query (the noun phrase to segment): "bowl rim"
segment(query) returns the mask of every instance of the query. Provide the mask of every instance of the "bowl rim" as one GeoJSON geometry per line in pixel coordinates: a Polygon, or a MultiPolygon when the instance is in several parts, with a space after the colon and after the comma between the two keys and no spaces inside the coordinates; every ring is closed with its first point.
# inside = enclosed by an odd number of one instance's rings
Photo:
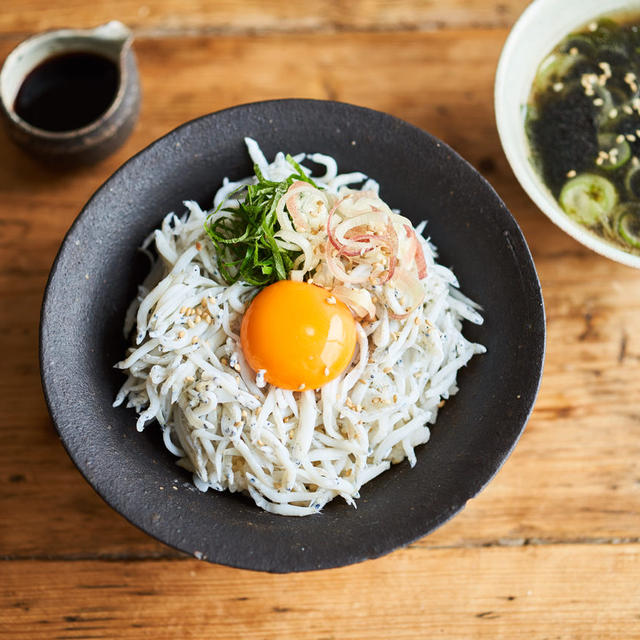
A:
{"type": "MultiPolygon", "coordinates": [[[[522,155],[520,147],[508,131],[507,121],[513,114],[507,105],[506,97],[509,91],[507,83],[508,68],[517,57],[517,52],[526,36],[532,22],[557,8],[554,0],[535,0],[525,8],[511,29],[501,51],[496,71],[494,86],[494,108],[497,127],[502,147],[509,164],[519,183],[537,207],[555,224],[581,244],[599,254],[624,265],[640,269],[640,256],[629,253],[601,239],[573,220],[563,211],[537,174],[528,157],[522,155]]],[[[579,27],[598,17],[617,10],[605,8],[576,18],[573,27],[579,27]]],[[[542,52],[538,64],[542,61],[543,57],[547,52],[542,52]]],[[[518,104],[517,109],[521,111],[522,105],[518,104]]],[[[636,3],[640,10],[640,2],[636,3]]]]}
{"type": "MultiPolygon", "coordinates": [[[[79,471],[96,493],[115,511],[133,525],[161,543],[177,550],[211,562],[241,569],[274,573],[302,572],[340,567],[379,557],[412,543],[439,528],[464,508],[468,501],[478,495],[492,480],[513,451],[523,433],[533,410],[540,388],[546,352],[546,319],[541,287],[532,256],[518,223],[506,207],[490,183],[480,175],[472,165],[444,142],[420,128],[392,115],[376,110],[339,101],[301,98],[285,98],[238,104],[191,119],[161,136],[132,156],[104,181],[84,205],[65,235],[51,268],[44,293],[40,316],[39,335],[39,353],[41,382],[47,406],[63,446],[79,471]],[[493,198],[501,205],[512,229],[504,232],[505,236],[514,230],[521,241],[521,257],[530,269],[530,285],[539,302],[537,317],[531,319],[536,329],[536,345],[537,367],[526,392],[528,396],[524,412],[518,417],[517,433],[487,469],[480,482],[469,486],[463,499],[451,504],[449,509],[441,511],[421,533],[403,538],[402,543],[383,544],[346,561],[342,558],[330,558],[318,565],[308,561],[300,565],[282,566],[264,563],[259,565],[250,562],[215,558],[199,555],[190,548],[182,547],[179,541],[166,540],[163,530],[157,531],[123,510],[122,504],[103,487],[99,487],[80,457],[79,452],[71,447],[58,425],[59,408],[55,406],[49,388],[50,380],[45,365],[45,329],[47,322],[46,313],[52,294],[52,284],[58,271],[64,250],[85,212],[100,195],[109,188],[111,181],[127,169],[130,164],[170,137],[198,122],[223,114],[246,109],[285,103],[319,103],[338,106],[383,117],[409,128],[443,149],[477,175],[493,198]]],[[[515,250],[509,240],[511,251],[515,257],[515,250]]]]}

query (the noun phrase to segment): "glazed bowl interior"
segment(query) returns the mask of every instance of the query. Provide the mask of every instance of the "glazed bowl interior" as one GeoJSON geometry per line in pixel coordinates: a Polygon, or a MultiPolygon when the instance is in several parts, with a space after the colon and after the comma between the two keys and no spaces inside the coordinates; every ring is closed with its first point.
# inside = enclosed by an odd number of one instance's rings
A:
{"type": "Polygon", "coordinates": [[[99,494],[131,522],[167,544],[210,561],[239,567],[280,572],[330,568],[378,556],[423,536],[450,518],[491,479],[517,442],[532,408],[541,375],[545,341],[544,314],[538,279],[526,243],[513,218],[488,183],[449,147],[421,130],[388,115],[341,103],[307,100],[284,100],[244,105],[197,119],[166,135],[126,163],[94,195],[70,229],[52,270],[42,309],[41,366],[45,394],[55,424],[69,455],[99,494]],[[191,198],[207,209],[224,176],[237,180],[253,171],[242,137],[255,137],[269,159],[280,149],[291,153],[319,151],[334,156],[341,171],[361,170],[381,183],[381,197],[416,222],[428,219],[428,234],[438,247],[442,264],[454,268],[464,292],[483,306],[484,326],[465,326],[465,336],[486,346],[488,353],[475,358],[459,375],[460,392],[445,405],[432,432],[431,442],[417,450],[418,464],[412,469],[405,460],[363,487],[356,510],[337,498],[318,515],[297,518],[264,513],[243,495],[196,491],[189,475],[165,448],[156,424],[137,434],[133,410],[111,406],[125,376],[113,367],[128,347],[122,329],[126,310],[149,266],[137,248],[169,211],[183,212],[183,201],[191,198]]]}
{"type": "Polygon", "coordinates": [[[495,110],[498,129],[504,152],[519,182],[538,207],[557,225],[574,238],[591,249],[609,258],[632,267],[640,268],[640,256],[631,254],[603,240],[566,215],[542,180],[530,161],[530,150],[524,127],[526,106],[537,69],[542,61],[565,36],[603,15],[620,12],[640,12],[640,0],[535,0],[523,13],[510,32],[500,57],[495,82],[495,110]]]}

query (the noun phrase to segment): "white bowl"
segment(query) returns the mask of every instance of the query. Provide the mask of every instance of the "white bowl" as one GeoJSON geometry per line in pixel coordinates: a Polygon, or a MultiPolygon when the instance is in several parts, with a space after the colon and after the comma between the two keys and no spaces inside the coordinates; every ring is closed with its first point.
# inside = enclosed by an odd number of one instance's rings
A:
{"type": "Polygon", "coordinates": [[[504,152],[519,182],[538,207],[558,226],[587,247],[613,260],[640,269],[640,256],[630,254],[600,238],[567,216],[560,207],[531,164],[529,147],[524,128],[525,110],[531,87],[539,64],[565,36],[600,16],[620,11],[640,11],[640,0],[535,0],[526,9],[512,28],[501,54],[495,79],[495,108],[497,125],[504,152]]]}

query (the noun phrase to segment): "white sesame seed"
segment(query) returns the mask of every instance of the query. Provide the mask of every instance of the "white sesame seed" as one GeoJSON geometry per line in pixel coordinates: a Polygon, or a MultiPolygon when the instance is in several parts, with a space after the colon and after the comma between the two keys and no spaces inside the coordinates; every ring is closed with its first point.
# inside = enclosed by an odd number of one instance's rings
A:
{"type": "Polygon", "coordinates": [[[564,84],[562,82],[558,82],[553,85],[553,90],[556,92],[560,92],[564,88],[564,84]]]}
{"type": "Polygon", "coordinates": [[[636,136],[632,134],[628,134],[626,137],[627,140],[631,142],[635,142],[636,140],[636,136]]]}
{"type": "Polygon", "coordinates": [[[604,102],[602,98],[597,98],[593,100],[593,104],[598,107],[603,106],[604,102]]]}
{"type": "Polygon", "coordinates": [[[611,69],[610,65],[606,62],[600,62],[598,65],[603,71],[606,77],[611,77],[611,69]]]}
{"type": "Polygon", "coordinates": [[[625,136],[621,134],[619,135],[618,135],[616,139],[616,143],[620,144],[620,143],[624,142],[625,138],[625,136]]]}
{"type": "Polygon", "coordinates": [[[571,47],[569,51],[569,54],[573,56],[577,55],[579,53],[577,47],[571,47]]]}
{"type": "Polygon", "coordinates": [[[632,165],[637,167],[638,166],[640,165],[640,160],[638,157],[634,156],[632,159],[632,165]]]}
{"type": "Polygon", "coordinates": [[[594,32],[597,30],[598,26],[596,22],[591,22],[588,27],[589,31],[594,32]]]}
{"type": "Polygon", "coordinates": [[[602,157],[598,157],[596,160],[596,164],[599,165],[599,166],[603,164],[604,160],[602,157]]]}
{"type": "MultiPolygon", "coordinates": [[[[577,174],[578,173],[574,170],[571,170],[567,172],[566,177],[569,178],[574,178],[577,174]]],[[[417,318],[416,319],[417,321],[417,318]]]]}
{"type": "Polygon", "coordinates": [[[624,105],[622,108],[625,113],[629,114],[629,115],[633,113],[633,109],[628,105],[624,105]]]}
{"type": "Polygon", "coordinates": [[[617,117],[618,113],[617,109],[614,108],[610,110],[608,115],[609,115],[610,118],[613,119],[617,117]]]}

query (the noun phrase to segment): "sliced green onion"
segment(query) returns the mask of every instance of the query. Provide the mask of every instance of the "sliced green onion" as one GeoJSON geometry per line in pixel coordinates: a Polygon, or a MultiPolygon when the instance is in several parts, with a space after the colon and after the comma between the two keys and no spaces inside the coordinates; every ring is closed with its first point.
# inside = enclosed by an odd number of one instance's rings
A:
{"type": "Polygon", "coordinates": [[[625,177],[625,187],[627,191],[628,195],[634,198],[640,198],[640,165],[632,166],[628,171],[625,177]]]}
{"type": "Polygon", "coordinates": [[[581,54],[591,57],[595,56],[595,47],[592,38],[590,38],[584,34],[575,34],[568,37],[563,47],[566,52],[568,52],[575,48],[581,54]]]}
{"type": "Polygon", "coordinates": [[[592,226],[598,223],[605,223],[608,216],[618,202],[618,194],[613,184],[605,178],[594,174],[584,173],[570,180],[564,185],[559,197],[559,202],[565,213],[577,221],[588,226],[592,226]]]}
{"type": "Polygon", "coordinates": [[[614,210],[614,229],[615,233],[622,242],[636,249],[640,249],[640,203],[622,203],[614,210]]]}
{"type": "Polygon", "coordinates": [[[536,90],[545,90],[549,84],[557,81],[561,81],[571,67],[576,61],[576,56],[559,53],[551,53],[540,65],[534,81],[536,90]]]}
{"type": "Polygon", "coordinates": [[[597,115],[597,121],[600,126],[606,126],[611,124],[612,120],[610,116],[611,111],[614,107],[614,100],[612,94],[609,89],[608,89],[597,84],[591,86],[595,94],[595,99],[599,98],[602,102],[600,106],[594,105],[598,107],[597,115]]]}
{"type": "Polygon", "coordinates": [[[631,158],[631,147],[622,134],[608,133],[603,133],[598,135],[598,142],[600,150],[608,155],[600,165],[602,169],[610,170],[614,170],[623,166],[631,158]]]}

